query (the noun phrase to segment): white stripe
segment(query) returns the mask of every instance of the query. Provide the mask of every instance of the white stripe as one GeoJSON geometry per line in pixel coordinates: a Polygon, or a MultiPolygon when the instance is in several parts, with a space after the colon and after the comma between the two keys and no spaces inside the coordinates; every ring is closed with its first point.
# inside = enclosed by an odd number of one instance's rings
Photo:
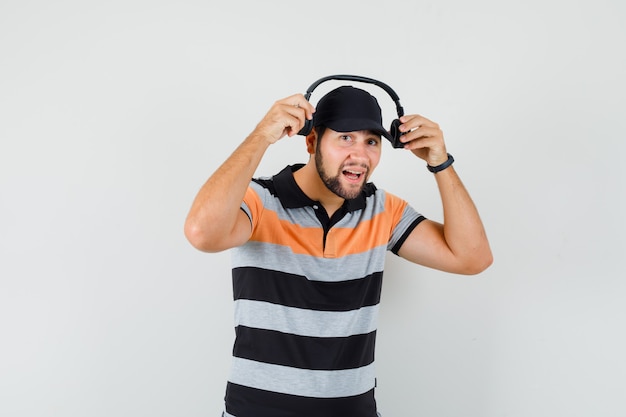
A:
{"type": "Polygon", "coordinates": [[[354,369],[335,371],[328,371],[308,370],[264,363],[233,357],[233,363],[229,382],[249,387],[281,393],[308,397],[323,398],[334,398],[360,395],[374,388],[375,382],[375,367],[373,363],[364,367],[354,369]]]}
{"type": "Polygon", "coordinates": [[[266,302],[241,299],[234,302],[235,326],[241,325],[258,329],[273,330],[296,335],[314,337],[346,337],[359,334],[366,334],[376,330],[379,307],[378,305],[342,312],[309,310],[283,306],[266,302]]]}

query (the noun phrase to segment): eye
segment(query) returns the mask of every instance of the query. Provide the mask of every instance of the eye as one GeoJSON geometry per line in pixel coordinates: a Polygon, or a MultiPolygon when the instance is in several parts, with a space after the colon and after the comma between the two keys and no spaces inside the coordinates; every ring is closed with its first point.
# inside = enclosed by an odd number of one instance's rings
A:
{"type": "Polygon", "coordinates": [[[380,143],[381,142],[379,138],[372,138],[368,140],[367,143],[372,146],[378,146],[380,143]]]}
{"type": "Polygon", "coordinates": [[[338,143],[342,146],[348,146],[352,145],[353,141],[353,139],[351,135],[347,134],[343,134],[339,136],[338,137],[338,143]]]}

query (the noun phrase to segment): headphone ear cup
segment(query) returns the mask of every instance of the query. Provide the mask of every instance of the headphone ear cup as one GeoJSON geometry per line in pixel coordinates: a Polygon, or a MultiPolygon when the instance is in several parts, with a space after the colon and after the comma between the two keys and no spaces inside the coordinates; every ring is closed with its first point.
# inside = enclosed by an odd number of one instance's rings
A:
{"type": "Polygon", "coordinates": [[[306,136],[310,133],[311,133],[313,126],[313,120],[310,120],[306,119],[303,127],[298,133],[298,135],[306,136]]]}
{"type": "Polygon", "coordinates": [[[404,143],[400,142],[400,138],[403,134],[400,130],[399,128],[402,123],[401,123],[399,119],[396,119],[392,121],[390,129],[390,133],[392,137],[391,142],[392,146],[395,148],[404,148],[404,143]]]}

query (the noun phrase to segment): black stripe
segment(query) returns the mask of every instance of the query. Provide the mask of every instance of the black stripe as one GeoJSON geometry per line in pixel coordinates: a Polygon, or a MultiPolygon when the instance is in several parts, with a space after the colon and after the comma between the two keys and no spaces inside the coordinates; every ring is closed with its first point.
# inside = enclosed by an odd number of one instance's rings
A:
{"type": "Polygon", "coordinates": [[[426,219],[424,216],[419,216],[407,229],[398,241],[394,246],[391,251],[396,255],[398,255],[398,252],[403,244],[411,233],[419,223],[426,219]]]}
{"type": "Polygon", "coordinates": [[[366,306],[372,306],[379,304],[382,285],[383,272],[377,272],[365,278],[338,282],[330,282],[310,281],[306,277],[254,267],[242,267],[232,269],[234,300],[243,299],[263,301],[293,307],[323,311],[350,311],[366,306]]]}
{"type": "Polygon", "coordinates": [[[376,330],[367,334],[355,335],[347,337],[332,337],[326,338],[302,336],[268,330],[252,328],[240,325],[236,327],[236,338],[233,350],[233,356],[255,361],[303,369],[318,370],[341,370],[357,368],[371,364],[374,360],[376,330]]]}
{"type": "Polygon", "coordinates": [[[340,417],[376,417],[376,403],[374,397],[374,389],[357,396],[334,398],[316,398],[296,396],[266,391],[230,383],[227,384],[225,399],[227,413],[239,417],[340,417]]]}

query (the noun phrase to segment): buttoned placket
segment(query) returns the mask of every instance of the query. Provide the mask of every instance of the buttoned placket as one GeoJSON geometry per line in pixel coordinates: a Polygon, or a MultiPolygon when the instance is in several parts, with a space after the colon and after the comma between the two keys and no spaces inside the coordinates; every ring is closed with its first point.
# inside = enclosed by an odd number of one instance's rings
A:
{"type": "Polygon", "coordinates": [[[327,212],[321,204],[317,203],[318,204],[311,205],[323,229],[323,240],[322,244],[323,252],[325,258],[332,258],[336,257],[336,242],[334,236],[333,226],[341,219],[345,216],[347,212],[344,206],[343,206],[333,214],[332,218],[329,218],[327,212]]]}

